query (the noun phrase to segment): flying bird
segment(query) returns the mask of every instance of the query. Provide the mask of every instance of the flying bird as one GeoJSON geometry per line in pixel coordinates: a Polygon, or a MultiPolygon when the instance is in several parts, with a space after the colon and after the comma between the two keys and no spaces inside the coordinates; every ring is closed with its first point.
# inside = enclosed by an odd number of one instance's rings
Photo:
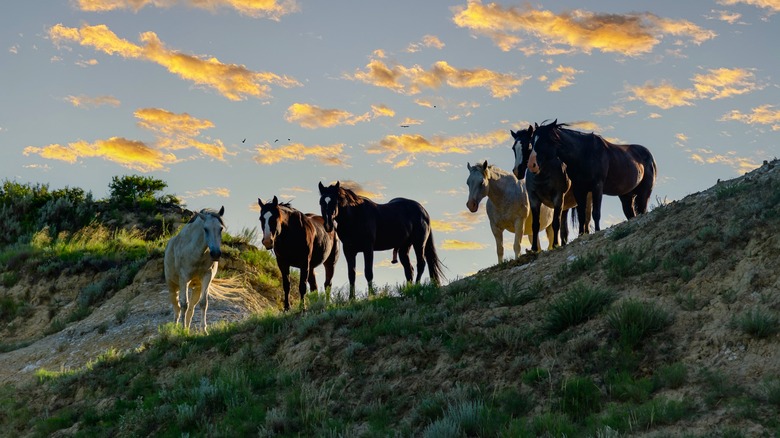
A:
{"type": "Polygon", "coordinates": [[[408,128],[410,126],[408,125],[400,125],[400,127],[404,128],[408,128]]]}
{"type": "Polygon", "coordinates": [[[277,139],[273,142],[277,142],[280,140],[277,139]]]}
{"type": "Polygon", "coordinates": [[[242,141],[242,143],[245,143],[246,142],[246,138],[245,137],[242,141]]]}

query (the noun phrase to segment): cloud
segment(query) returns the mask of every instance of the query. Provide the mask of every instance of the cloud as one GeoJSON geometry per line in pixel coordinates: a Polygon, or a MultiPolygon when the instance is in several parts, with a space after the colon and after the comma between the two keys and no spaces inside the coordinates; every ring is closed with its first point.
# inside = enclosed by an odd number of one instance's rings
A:
{"type": "Polygon", "coordinates": [[[112,137],[106,140],[99,140],[93,143],[82,141],[70,143],[65,146],[58,144],[53,144],[42,147],[27,146],[22,152],[26,156],[35,154],[43,158],[64,161],[72,164],[84,158],[101,158],[140,172],[147,172],[165,169],[167,165],[177,162],[175,155],[163,152],[142,142],[130,140],[119,137],[112,137]]]}
{"type": "Polygon", "coordinates": [[[230,198],[230,189],[222,187],[210,187],[195,191],[188,191],[184,193],[181,197],[184,199],[190,199],[208,196],[214,196],[226,198],[230,198]]]}
{"type": "Polygon", "coordinates": [[[708,150],[703,149],[699,149],[691,154],[691,160],[700,164],[724,164],[734,169],[741,174],[749,172],[761,166],[759,161],[751,158],[743,157],[739,157],[735,151],[730,151],[725,154],[718,154],[708,150]]]}
{"type": "Polygon", "coordinates": [[[529,4],[519,7],[504,7],[495,3],[485,5],[479,0],[469,0],[467,6],[454,7],[453,21],[457,26],[469,29],[476,34],[490,37],[498,47],[505,51],[518,47],[528,55],[540,52],[548,55],[570,53],[590,53],[595,50],[607,53],[617,53],[629,56],[638,56],[651,52],[664,36],[686,37],[697,45],[715,37],[715,33],[701,28],[686,20],[677,20],[662,18],[650,13],[603,14],[577,9],[556,14],[547,10],[535,9],[529,4]],[[542,47],[537,47],[523,40],[518,34],[535,36],[541,43],[542,47]]]}
{"type": "Polygon", "coordinates": [[[120,106],[120,101],[115,97],[107,95],[92,97],[84,95],[74,96],[70,95],[65,98],[65,100],[75,107],[80,108],[94,108],[106,105],[116,107],[120,106]]]}
{"type": "Polygon", "coordinates": [[[344,144],[335,144],[327,146],[316,145],[307,147],[299,143],[294,143],[275,148],[266,142],[262,145],[258,146],[254,158],[255,162],[262,165],[272,165],[284,161],[300,161],[310,158],[318,159],[322,164],[345,167],[350,167],[345,161],[350,156],[343,154],[344,144]]]}
{"type": "Polygon", "coordinates": [[[423,41],[412,43],[407,47],[406,51],[412,53],[418,52],[424,47],[439,49],[444,49],[445,45],[439,38],[433,35],[425,35],[422,40],[423,41]]]}
{"type": "Polygon", "coordinates": [[[714,100],[755,91],[761,88],[754,80],[754,74],[746,69],[737,68],[731,69],[726,68],[710,69],[708,74],[697,74],[691,79],[693,83],[693,88],[679,88],[663,80],[658,86],[649,82],[642,86],[635,86],[629,87],[628,91],[633,94],[628,100],[642,100],[645,104],[665,109],[680,106],[688,106],[693,105],[693,101],[699,99],[709,99],[714,100]]]}
{"type": "Polygon", "coordinates": [[[419,125],[423,123],[423,121],[418,119],[414,119],[408,117],[404,119],[403,120],[399,125],[408,125],[410,126],[415,125],[419,125]]]}
{"type": "Polygon", "coordinates": [[[468,241],[464,241],[452,239],[445,239],[442,245],[442,250],[479,250],[483,249],[487,247],[487,245],[482,243],[468,241]]]}
{"type": "Polygon", "coordinates": [[[83,68],[98,65],[98,61],[97,60],[93,58],[94,59],[84,60],[79,60],[75,62],[75,64],[83,68]]]}
{"type": "Polygon", "coordinates": [[[707,17],[710,18],[717,19],[732,24],[736,23],[742,16],[740,13],[722,10],[713,10],[710,12],[716,15],[713,17],[707,17]]]}
{"type": "Polygon", "coordinates": [[[758,7],[764,9],[768,9],[772,13],[776,12],[780,12],[780,0],[719,0],[718,3],[724,5],[732,5],[745,4],[758,7]]]}
{"type": "Polygon", "coordinates": [[[480,214],[474,214],[465,210],[465,196],[464,199],[464,210],[457,213],[444,213],[445,219],[443,220],[432,220],[431,225],[435,231],[445,233],[462,232],[474,229],[476,225],[482,222],[485,216],[480,214]]]}
{"type": "Polygon", "coordinates": [[[371,117],[369,113],[358,116],[343,110],[333,109],[324,109],[314,105],[295,103],[287,109],[285,117],[287,122],[300,124],[300,126],[308,129],[325,128],[341,125],[354,125],[361,122],[369,121],[371,117]]]}
{"type": "Polygon", "coordinates": [[[377,105],[371,105],[373,117],[395,117],[395,111],[383,104],[377,105]]]}
{"type": "Polygon", "coordinates": [[[103,12],[121,9],[132,9],[135,13],[147,6],[167,8],[180,4],[214,12],[221,8],[233,8],[241,14],[255,18],[266,17],[278,21],[280,17],[298,10],[298,6],[294,0],[277,1],[273,0],[78,0],[76,5],[80,10],[91,12],[103,12]]]}
{"type": "Polygon", "coordinates": [[[583,72],[572,67],[565,67],[561,65],[556,68],[557,72],[561,74],[561,76],[552,82],[548,87],[548,91],[556,92],[560,90],[573,84],[573,79],[577,73],[581,73],[583,72]]]}
{"type": "Polygon", "coordinates": [[[13,45],[8,48],[9,53],[16,55],[17,53],[18,55],[19,46],[17,45],[13,45]]]}
{"type": "Polygon", "coordinates": [[[379,59],[372,59],[363,71],[359,70],[353,75],[344,75],[347,79],[359,81],[379,87],[387,88],[398,93],[409,95],[419,94],[424,89],[439,89],[443,84],[455,88],[489,88],[492,97],[502,99],[509,97],[518,92],[518,89],[528,77],[518,77],[513,74],[498,73],[487,69],[459,69],[450,65],[445,61],[437,61],[428,71],[417,65],[408,67],[398,64],[388,65],[379,59]]]}
{"type": "Polygon", "coordinates": [[[721,121],[737,121],[751,125],[771,125],[772,130],[775,131],[780,130],[780,110],[775,109],[773,105],[766,104],[752,109],[751,113],[743,113],[738,110],[733,110],[719,119],[721,121]]]}
{"type": "Polygon", "coordinates": [[[384,199],[384,195],[381,191],[385,189],[385,187],[377,183],[369,184],[375,187],[372,189],[367,189],[361,184],[355,181],[351,180],[340,180],[340,186],[349,189],[353,191],[360,196],[363,196],[375,201],[379,201],[384,199]]]}
{"type": "Polygon", "coordinates": [[[177,114],[159,108],[144,108],[136,111],[134,115],[138,120],[138,126],[156,133],[157,139],[157,146],[162,149],[179,150],[194,148],[204,155],[220,160],[224,160],[224,156],[227,152],[223,144],[219,139],[210,144],[196,139],[202,130],[215,127],[211,121],[194,117],[186,113],[177,114]]]}
{"type": "Polygon", "coordinates": [[[476,149],[491,148],[509,141],[509,133],[502,129],[483,134],[469,134],[462,136],[447,137],[443,136],[434,136],[430,139],[418,134],[388,135],[379,141],[370,145],[365,151],[370,154],[386,154],[384,162],[393,164],[396,168],[409,166],[417,155],[438,155],[451,153],[462,154],[469,153],[476,149]]]}
{"type": "Polygon", "coordinates": [[[117,55],[130,59],[137,59],[154,62],[164,67],[171,73],[201,86],[212,88],[230,100],[243,100],[248,97],[267,98],[270,94],[270,84],[287,88],[302,85],[296,80],[286,76],[280,76],[273,73],[251,71],[242,65],[221,63],[217,58],[185,54],[166,48],[154,32],[145,32],[140,35],[142,47],[120,38],[105,25],[89,26],[85,25],[80,28],[71,28],[58,24],[49,28],[49,36],[57,45],[66,41],[73,41],[83,46],[90,47],[110,55],[117,55]]]}

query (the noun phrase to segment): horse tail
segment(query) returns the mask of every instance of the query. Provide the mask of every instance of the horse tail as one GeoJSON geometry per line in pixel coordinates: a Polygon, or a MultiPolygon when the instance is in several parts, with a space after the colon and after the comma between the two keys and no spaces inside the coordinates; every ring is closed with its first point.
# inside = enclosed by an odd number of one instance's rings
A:
{"type": "Polygon", "coordinates": [[[209,289],[209,296],[214,299],[227,301],[236,304],[240,305],[255,313],[274,306],[270,301],[249,287],[237,276],[227,278],[214,278],[210,284],[209,289]]]}
{"type": "Polygon", "coordinates": [[[425,260],[428,266],[429,271],[429,275],[433,283],[437,285],[441,284],[442,279],[446,279],[443,273],[443,268],[445,267],[438,257],[434,244],[433,232],[430,232],[425,245],[425,260]]]}

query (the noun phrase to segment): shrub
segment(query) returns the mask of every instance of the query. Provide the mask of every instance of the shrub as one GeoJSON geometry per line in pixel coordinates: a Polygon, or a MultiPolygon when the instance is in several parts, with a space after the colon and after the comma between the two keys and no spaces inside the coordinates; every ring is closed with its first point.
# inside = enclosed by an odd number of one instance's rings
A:
{"type": "Polygon", "coordinates": [[[589,377],[574,377],[563,381],[560,393],[560,409],[576,421],[582,420],[593,412],[598,412],[601,408],[601,393],[599,388],[589,377]]]}
{"type": "Polygon", "coordinates": [[[779,321],[777,316],[767,311],[757,308],[744,313],[737,319],[737,326],[745,333],[752,337],[761,339],[766,338],[778,332],[779,326],[779,321]]]}

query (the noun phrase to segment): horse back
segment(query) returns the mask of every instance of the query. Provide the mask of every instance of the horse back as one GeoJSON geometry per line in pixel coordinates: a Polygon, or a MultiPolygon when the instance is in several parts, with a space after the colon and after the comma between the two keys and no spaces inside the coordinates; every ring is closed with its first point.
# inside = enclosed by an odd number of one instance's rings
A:
{"type": "Polygon", "coordinates": [[[607,154],[609,158],[609,170],[606,177],[604,187],[604,193],[610,195],[621,195],[632,191],[648,176],[655,180],[655,161],[649,149],[641,145],[635,144],[614,144],[610,143],[605,140],[607,154]]]}
{"type": "Polygon", "coordinates": [[[419,202],[405,198],[395,198],[384,204],[377,204],[377,223],[374,250],[384,250],[396,248],[405,244],[409,244],[430,230],[430,218],[428,213],[419,202]]]}

